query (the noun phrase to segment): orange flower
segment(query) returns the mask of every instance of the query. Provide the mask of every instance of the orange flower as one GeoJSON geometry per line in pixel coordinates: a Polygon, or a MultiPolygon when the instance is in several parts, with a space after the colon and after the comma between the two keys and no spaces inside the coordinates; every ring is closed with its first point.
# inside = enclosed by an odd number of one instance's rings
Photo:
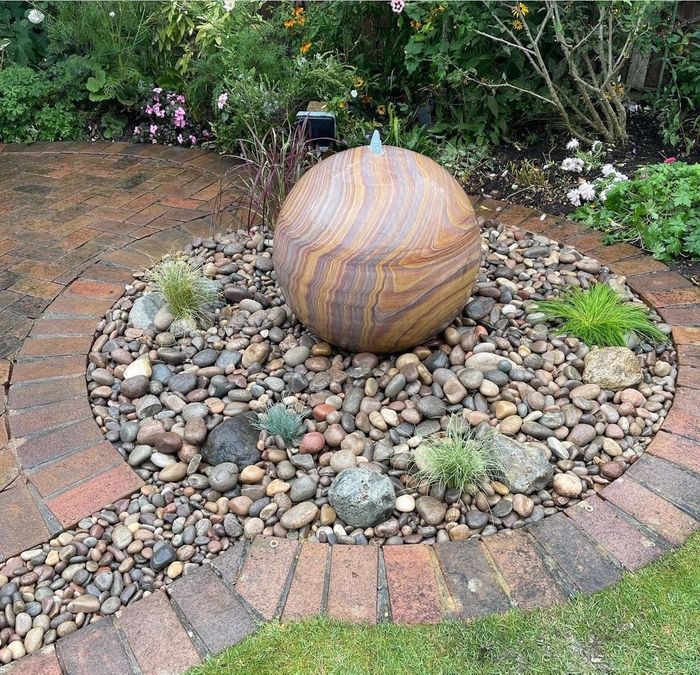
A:
{"type": "Polygon", "coordinates": [[[376,110],[376,112],[380,115],[385,115],[386,113],[386,109],[385,105],[379,105],[376,110]]]}
{"type": "Polygon", "coordinates": [[[372,97],[367,94],[363,94],[360,99],[363,103],[368,104],[372,101],[372,97]]]}
{"type": "Polygon", "coordinates": [[[306,54],[311,49],[312,45],[313,44],[309,41],[305,41],[300,47],[300,51],[302,54],[306,54]]]}
{"type": "Polygon", "coordinates": [[[285,28],[290,29],[295,25],[295,23],[294,19],[286,19],[283,24],[285,28]]]}
{"type": "Polygon", "coordinates": [[[420,30],[420,29],[422,26],[421,22],[420,22],[416,20],[412,20],[410,24],[413,29],[416,30],[420,30]]]}
{"type": "Polygon", "coordinates": [[[299,16],[296,20],[296,24],[300,26],[303,26],[305,23],[305,17],[303,16],[299,16]]]}
{"type": "Polygon", "coordinates": [[[303,13],[304,12],[304,8],[300,6],[296,6],[298,7],[294,7],[293,11],[293,15],[296,16],[297,16],[303,13]]]}

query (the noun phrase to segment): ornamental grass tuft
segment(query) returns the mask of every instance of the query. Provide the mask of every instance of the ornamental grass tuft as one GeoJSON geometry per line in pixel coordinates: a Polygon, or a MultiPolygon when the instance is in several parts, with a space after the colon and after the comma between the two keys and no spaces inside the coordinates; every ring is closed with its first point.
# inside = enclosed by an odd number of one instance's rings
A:
{"type": "Polygon", "coordinates": [[[460,415],[451,415],[445,434],[432,436],[425,440],[416,451],[417,478],[432,485],[439,485],[446,488],[453,488],[472,494],[482,491],[489,485],[491,478],[496,477],[502,468],[495,453],[495,433],[490,430],[480,434],[474,429],[466,428],[460,415]]]}
{"type": "Polygon", "coordinates": [[[668,336],[653,323],[646,308],[630,302],[623,302],[614,289],[602,283],[597,283],[588,290],[573,287],[558,299],[536,302],[536,308],[550,321],[560,321],[561,325],[556,330],[561,334],[572,334],[589,346],[607,347],[612,346],[627,346],[629,338],[634,337],[640,340],[663,344],[668,342],[668,336]]]}
{"type": "Polygon", "coordinates": [[[264,411],[257,414],[257,418],[251,423],[255,428],[264,431],[273,437],[278,436],[283,439],[286,445],[291,445],[301,436],[305,433],[306,429],[304,421],[308,414],[308,412],[299,413],[282,403],[278,403],[269,407],[264,411]]]}
{"type": "Polygon", "coordinates": [[[149,274],[149,280],[154,287],[154,291],[162,296],[173,315],[177,319],[195,323],[202,318],[206,305],[215,302],[219,297],[220,293],[213,281],[204,277],[199,265],[189,259],[181,257],[171,257],[163,260],[154,267],[149,274]]]}

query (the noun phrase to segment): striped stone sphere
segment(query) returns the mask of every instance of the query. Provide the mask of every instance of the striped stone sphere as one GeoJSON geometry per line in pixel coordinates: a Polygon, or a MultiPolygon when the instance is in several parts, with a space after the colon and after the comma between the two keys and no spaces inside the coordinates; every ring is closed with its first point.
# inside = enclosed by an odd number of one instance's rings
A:
{"type": "Polygon", "coordinates": [[[351,351],[396,352],[425,342],[449,325],[467,301],[478,274],[480,262],[480,234],[473,207],[458,182],[432,159],[405,149],[385,145],[378,155],[369,146],[354,148],[331,156],[310,169],[293,188],[279,213],[274,238],[274,262],[277,279],[287,301],[299,320],[324,340],[351,351]]]}

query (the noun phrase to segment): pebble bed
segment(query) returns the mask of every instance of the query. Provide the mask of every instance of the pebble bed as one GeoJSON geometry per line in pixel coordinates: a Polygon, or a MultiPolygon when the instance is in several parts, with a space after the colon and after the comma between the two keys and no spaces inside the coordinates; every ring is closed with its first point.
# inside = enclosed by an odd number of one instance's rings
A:
{"type": "MultiPolygon", "coordinates": [[[[296,321],[276,286],[270,242],[260,231],[231,233],[193,242],[184,253],[201,261],[204,274],[220,286],[225,304],[208,312],[209,330],[190,330],[172,317],[139,277],[100,322],[86,377],[95,416],[105,435],[147,484],[138,493],[114,503],[49,541],[7,561],[0,569],[0,665],[16,659],[134,601],[217,556],[241,538],[261,535],[356,545],[431,543],[487,536],[505,528],[515,529],[553,514],[593,494],[625,471],[644,451],[672,403],[676,370],[674,348],[637,344],[597,355],[575,338],[558,336],[531,304],[575,283],[585,288],[597,281],[609,284],[627,300],[637,302],[623,279],[592,259],[548,239],[488,221],[482,225],[482,266],[474,293],[461,315],[436,340],[399,355],[347,354],[321,341],[296,321]],[[421,439],[444,430],[451,413],[460,414],[469,426],[487,425],[495,429],[499,451],[508,464],[503,476],[477,495],[418,483],[412,470],[421,439]],[[305,432],[292,447],[251,427],[249,419],[275,401],[308,413],[305,432]],[[375,499],[351,504],[359,480],[375,493],[375,499]],[[360,527],[341,520],[340,511],[349,519],[382,519],[372,527],[360,527]],[[345,491],[335,479],[344,471],[345,491]]],[[[662,331],[671,330],[652,313],[662,331]]]]}

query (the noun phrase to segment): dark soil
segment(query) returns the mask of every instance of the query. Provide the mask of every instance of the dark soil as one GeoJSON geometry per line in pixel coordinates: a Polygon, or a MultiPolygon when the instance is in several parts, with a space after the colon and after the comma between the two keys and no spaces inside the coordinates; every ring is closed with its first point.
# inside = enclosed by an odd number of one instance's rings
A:
{"type": "MultiPolygon", "coordinates": [[[[565,146],[568,139],[564,138],[550,143],[520,149],[513,145],[496,146],[491,152],[489,159],[477,166],[465,184],[466,191],[473,195],[480,195],[540,209],[554,215],[567,215],[576,209],[567,199],[567,192],[577,185],[580,175],[562,171],[559,166],[564,158],[570,155],[565,146]]],[[[661,162],[670,156],[689,163],[700,163],[700,151],[685,155],[676,149],[664,145],[658,133],[658,123],[647,113],[630,114],[628,125],[629,143],[624,147],[608,147],[603,161],[614,165],[616,169],[631,177],[638,168],[644,165],[661,162]]],[[[700,286],[700,261],[680,259],[668,265],[695,283],[700,286]]],[[[596,176],[594,171],[589,177],[596,176]]]]}

